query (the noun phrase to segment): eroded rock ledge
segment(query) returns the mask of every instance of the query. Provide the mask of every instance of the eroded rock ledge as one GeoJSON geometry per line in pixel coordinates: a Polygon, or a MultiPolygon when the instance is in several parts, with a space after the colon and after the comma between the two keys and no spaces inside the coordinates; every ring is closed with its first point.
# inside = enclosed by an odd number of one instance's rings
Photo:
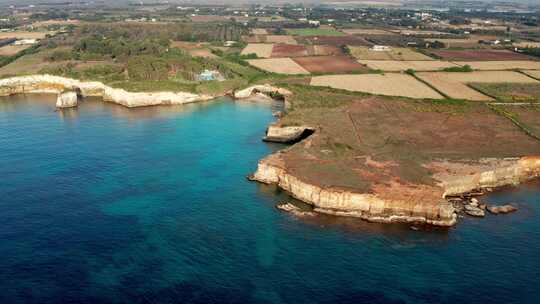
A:
{"type": "Polygon", "coordinates": [[[73,101],[73,93],[82,97],[102,97],[104,101],[115,103],[128,107],[136,107],[158,105],[172,105],[189,103],[210,100],[217,96],[204,95],[182,92],[129,92],[122,89],[118,89],[107,86],[100,82],[85,82],[73,79],[49,75],[34,75],[9,78],[0,80],[0,96],[8,96],[17,94],[32,93],[46,93],[59,94],[69,93],[69,99],[67,94],[59,96],[59,101],[58,105],[61,107],[77,105],[73,101]]]}
{"type": "Polygon", "coordinates": [[[287,143],[293,143],[298,142],[306,138],[315,132],[315,128],[308,126],[280,126],[275,124],[269,126],[267,130],[266,135],[262,140],[270,142],[287,143]]]}
{"type": "MultiPolygon", "coordinates": [[[[369,221],[380,222],[407,222],[424,223],[439,226],[452,226],[456,224],[457,218],[453,205],[442,197],[437,201],[426,201],[421,198],[393,199],[382,198],[375,194],[354,192],[346,189],[326,188],[304,182],[301,178],[288,173],[282,165],[279,152],[260,161],[257,170],[250,179],[268,184],[275,184],[296,198],[312,205],[317,212],[343,216],[358,217],[369,221]]],[[[505,166],[492,170],[480,171],[470,175],[440,175],[440,184],[444,191],[444,196],[453,195],[462,195],[485,188],[497,187],[516,184],[540,177],[540,156],[536,157],[525,157],[518,159],[504,161],[505,166]]]]}

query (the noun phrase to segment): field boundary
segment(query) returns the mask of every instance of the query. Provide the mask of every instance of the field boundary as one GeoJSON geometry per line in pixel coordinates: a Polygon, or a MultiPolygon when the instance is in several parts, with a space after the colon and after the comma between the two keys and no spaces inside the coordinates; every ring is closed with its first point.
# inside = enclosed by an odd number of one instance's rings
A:
{"type": "Polygon", "coordinates": [[[506,111],[495,106],[490,103],[485,103],[488,108],[489,108],[496,113],[508,119],[515,125],[523,131],[529,136],[535,139],[540,141],[540,136],[537,135],[528,128],[528,126],[520,122],[513,114],[506,111]]]}
{"type": "Polygon", "coordinates": [[[417,80],[426,85],[436,92],[438,93],[446,99],[455,99],[453,98],[452,98],[443,92],[439,90],[439,89],[432,85],[428,82],[422,79],[416,75],[416,73],[412,72],[414,73],[406,73],[408,74],[415,78],[417,80]]]}

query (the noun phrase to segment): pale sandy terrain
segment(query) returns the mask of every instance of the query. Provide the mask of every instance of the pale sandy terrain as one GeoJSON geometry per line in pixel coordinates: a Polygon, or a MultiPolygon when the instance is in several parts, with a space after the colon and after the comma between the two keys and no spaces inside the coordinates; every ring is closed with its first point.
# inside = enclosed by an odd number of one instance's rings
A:
{"type": "Polygon", "coordinates": [[[428,86],[409,75],[394,73],[389,73],[384,75],[378,74],[346,75],[339,75],[317,76],[312,78],[311,85],[316,86],[328,86],[334,88],[352,91],[363,92],[380,95],[401,96],[415,98],[425,98],[440,99],[445,98],[428,86]]]}
{"type": "Polygon", "coordinates": [[[416,71],[435,71],[450,67],[455,67],[459,65],[451,62],[443,61],[406,61],[384,60],[359,60],[360,63],[366,65],[371,69],[393,72],[401,71],[405,71],[409,69],[412,69],[416,71]]]}
{"type": "Polygon", "coordinates": [[[486,101],[493,100],[493,99],[467,86],[468,83],[540,83],[540,82],[517,72],[509,71],[478,71],[474,72],[465,72],[461,73],[457,72],[424,72],[415,74],[420,78],[451,98],[473,100],[486,101]]]}
{"type": "Polygon", "coordinates": [[[375,51],[371,50],[367,47],[353,46],[348,46],[350,50],[352,56],[360,60],[414,60],[418,61],[423,60],[434,60],[434,59],[421,53],[415,51],[411,49],[405,48],[393,47],[388,51],[375,51]]]}
{"type": "Polygon", "coordinates": [[[28,48],[32,46],[30,45],[9,45],[0,48],[0,56],[11,56],[16,54],[23,50],[28,48]]]}
{"type": "Polygon", "coordinates": [[[343,29],[342,32],[352,35],[395,35],[394,33],[380,29],[343,29]]]}
{"type": "Polygon", "coordinates": [[[263,58],[267,58],[271,57],[272,52],[274,44],[268,44],[250,43],[242,50],[241,54],[244,55],[252,54],[253,53],[257,55],[258,57],[263,58]]]}
{"type": "Polygon", "coordinates": [[[540,79],[540,70],[530,70],[529,71],[525,71],[523,72],[535,78],[540,79]]]}
{"type": "Polygon", "coordinates": [[[471,66],[474,70],[510,70],[514,69],[531,70],[540,70],[540,61],[532,61],[523,60],[519,61],[482,61],[474,62],[476,61],[468,62],[460,62],[456,61],[455,63],[459,65],[467,65],[471,66]]]}
{"type": "Polygon", "coordinates": [[[259,28],[255,28],[251,30],[251,33],[257,35],[267,35],[268,33],[269,32],[265,29],[259,28]]]}
{"type": "Polygon", "coordinates": [[[195,57],[212,58],[216,58],[219,56],[217,56],[210,51],[212,50],[206,49],[195,49],[189,51],[190,55],[195,57]]]}
{"type": "Polygon", "coordinates": [[[267,35],[266,38],[266,42],[271,43],[276,43],[293,44],[297,44],[297,41],[292,37],[294,36],[286,35],[267,35]]]}
{"type": "Polygon", "coordinates": [[[282,74],[292,74],[290,75],[299,74],[310,74],[309,72],[290,58],[272,58],[270,59],[261,59],[247,60],[251,65],[263,70],[270,72],[282,74]]]}
{"type": "Polygon", "coordinates": [[[0,35],[0,39],[10,38],[25,39],[43,39],[48,34],[52,35],[56,32],[34,32],[20,31],[17,31],[13,32],[1,32],[0,35]]]}

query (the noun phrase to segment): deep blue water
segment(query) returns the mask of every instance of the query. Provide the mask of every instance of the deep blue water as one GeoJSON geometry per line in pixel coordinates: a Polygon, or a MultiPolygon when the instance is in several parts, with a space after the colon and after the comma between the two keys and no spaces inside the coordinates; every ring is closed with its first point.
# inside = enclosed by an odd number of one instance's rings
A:
{"type": "Polygon", "coordinates": [[[403,225],[380,225],[349,219],[324,216],[308,219],[299,219],[275,209],[274,204],[287,197],[274,187],[248,182],[244,177],[255,170],[257,161],[281,146],[265,144],[260,141],[267,124],[272,121],[271,105],[225,100],[196,105],[131,109],[95,101],[86,101],[77,109],[54,112],[54,100],[41,96],[0,99],[0,303],[463,303],[538,303],[540,268],[540,182],[496,193],[489,197],[490,202],[516,202],[521,209],[515,214],[478,219],[462,218],[456,228],[414,231],[403,225]]]}

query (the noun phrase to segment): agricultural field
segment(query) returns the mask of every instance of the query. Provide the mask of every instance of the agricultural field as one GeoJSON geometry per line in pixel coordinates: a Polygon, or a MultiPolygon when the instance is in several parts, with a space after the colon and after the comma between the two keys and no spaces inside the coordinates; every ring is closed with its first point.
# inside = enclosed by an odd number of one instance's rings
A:
{"type": "Polygon", "coordinates": [[[528,71],[525,71],[523,72],[530,76],[532,77],[540,80],[540,70],[532,70],[528,71]]]}
{"type": "Polygon", "coordinates": [[[338,75],[317,76],[312,78],[311,83],[312,86],[324,86],[358,92],[362,92],[379,95],[400,96],[414,98],[419,98],[442,99],[444,97],[428,86],[409,75],[394,73],[386,74],[338,75]]]}
{"type": "Polygon", "coordinates": [[[30,54],[21,57],[7,65],[0,68],[0,76],[22,75],[35,74],[42,70],[43,68],[48,67],[52,68],[53,67],[61,65],[69,61],[49,62],[48,63],[47,59],[55,50],[46,50],[38,53],[30,54]]]}
{"type": "Polygon", "coordinates": [[[264,44],[250,43],[243,49],[241,53],[242,55],[255,54],[260,58],[269,58],[271,57],[274,46],[273,44],[264,44]]]}
{"type": "Polygon", "coordinates": [[[255,28],[251,30],[251,33],[255,35],[267,35],[269,34],[267,30],[262,28],[255,28]]]}
{"type": "Polygon", "coordinates": [[[412,60],[416,61],[429,60],[434,60],[434,59],[421,53],[420,53],[408,48],[393,47],[387,51],[375,51],[371,50],[367,47],[361,47],[349,46],[349,48],[351,55],[360,60],[412,60]]]}
{"type": "Polygon", "coordinates": [[[349,35],[394,35],[396,34],[382,29],[377,29],[359,28],[355,28],[353,29],[342,29],[342,33],[343,32],[349,35]]]}
{"type": "Polygon", "coordinates": [[[513,70],[517,69],[526,70],[540,70],[540,61],[526,61],[524,60],[520,61],[516,61],[507,60],[503,61],[473,61],[469,62],[465,61],[458,61],[454,63],[462,66],[467,65],[471,66],[472,69],[477,70],[513,70]]]}
{"type": "Polygon", "coordinates": [[[346,35],[342,32],[338,31],[334,29],[312,28],[305,28],[303,29],[288,29],[286,30],[289,35],[300,36],[343,36],[346,35]]]}
{"type": "Polygon", "coordinates": [[[274,43],[293,44],[297,44],[297,41],[292,36],[288,35],[266,35],[266,40],[265,42],[270,43],[274,43]]]}
{"type": "Polygon", "coordinates": [[[521,128],[525,130],[530,134],[540,139],[540,104],[536,103],[535,104],[525,105],[496,105],[495,108],[500,111],[506,116],[512,119],[520,124],[521,128]]]}
{"type": "Polygon", "coordinates": [[[258,59],[248,60],[249,64],[255,67],[265,71],[273,73],[293,75],[302,74],[309,74],[309,72],[290,58],[271,58],[267,59],[258,59]]]}
{"type": "Polygon", "coordinates": [[[512,61],[521,60],[530,60],[534,58],[523,54],[505,50],[432,50],[429,52],[436,56],[445,60],[456,61],[483,61],[514,60],[512,61]]]}
{"type": "Polygon", "coordinates": [[[494,99],[477,91],[468,86],[469,83],[476,83],[480,82],[485,83],[540,83],[540,82],[520,73],[511,71],[478,71],[474,72],[463,73],[459,72],[420,72],[415,75],[449,97],[457,99],[462,99],[480,101],[490,101],[494,99]]]}
{"type": "Polygon", "coordinates": [[[23,39],[43,39],[48,35],[53,35],[56,33],[51,31],[43,32],[39,32],[19,31],[15,31],[13,32],[0,32],[0,39],[12,38],[23,39]]]}
{"type": "Polygon", "coordinates": [[[368,71],[368,69],[363,65],[354,60],[347,56],[313,56],[309,57],[302,57],[294,58],[294,61],[311,73],[321,74],[328,73],[334,73],[357,72],[368,71]]]}
{"type": "Polygon", "coordinates": [[[302,45],[280,44],[275,44],[272,50],[271,56],[272,58],[287,57],[295,57],[308,56],[308,50],[306,46],[302,45]]]}
{"type": "Polygon", "coordinates": [[[312,36],[296,37],[296,40],[300,43],[304,44],[319,45],[330,45],[334,46],[339,47],[346,45],[357,46],[368,46],[373,45],[367,41],[363,38],[359,36],[348,35],[346,36],[312,36]]]}
{"type": "Polygon", "coordinates": [[[540,82],[536,83],[472,83],[469,85],[480,91],[485,93],[490,96],[494,97],[498,100],[504,102],[515,102],[519,103],[524,102],[540,102],[540,82]]]}
{"type": "Polygon", "coordinates": [[[432,60],[434,61],[407,61],[385,60],[359,60],[360,63],[366,65],[371,69],[392,72],[405,71],[410,69],[417,71],[436,71],[451,67],[456,67],[460,66],[452,62],[432,60]]]}
{"type": "Polygon", "coordinates": [[[6,45],[8,46],[0,47],[0,56],[11,56],[15,55],[21,51],[22,51],[32,46],[30,45],[6,45]]]}

